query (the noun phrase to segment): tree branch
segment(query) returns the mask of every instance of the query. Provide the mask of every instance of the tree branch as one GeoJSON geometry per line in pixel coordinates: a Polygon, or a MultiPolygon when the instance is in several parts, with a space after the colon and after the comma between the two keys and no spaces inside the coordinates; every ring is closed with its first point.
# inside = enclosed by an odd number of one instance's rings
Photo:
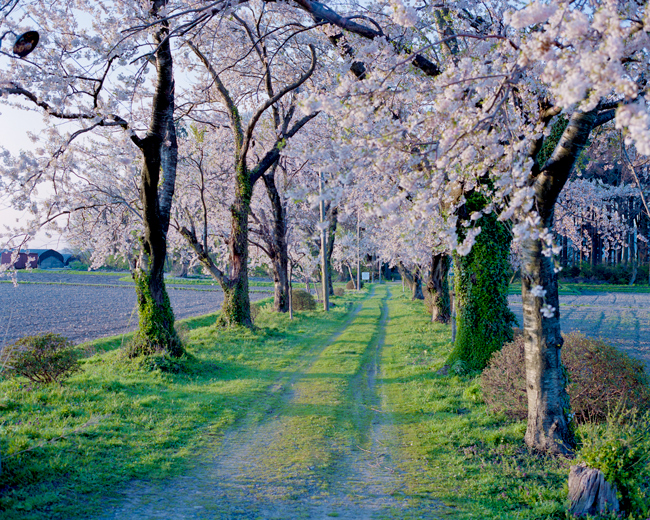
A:
{"type": "Polygon", "coordinates": [[[227,108],[232,129],[235,139],[235,144],[238,155],[242,156],[240,152],[242,147],[244,136],[239,113],[237,107],[232,99],[229,92],[221,80],[217,72],[207,58],[191,41],[187,44],[202,62],[208,71],[216,85],[218,91],[221,96],[223,101],[227,108]]]}
{"type": "Polygon", "coordinates": [[[245,158],[248,150],[254,129],[258,121],[265,111],[288,93],[293,91],[300,87],[304,82],[308,80],[314,72],[317,61],[315,48],[311,43],[309,46],[311,53],[311,62],[309,70],[300,78],[295,82],[287,86],[265,102],[253,116],[247,128],[241,152],[241,159],[245,158]]]}

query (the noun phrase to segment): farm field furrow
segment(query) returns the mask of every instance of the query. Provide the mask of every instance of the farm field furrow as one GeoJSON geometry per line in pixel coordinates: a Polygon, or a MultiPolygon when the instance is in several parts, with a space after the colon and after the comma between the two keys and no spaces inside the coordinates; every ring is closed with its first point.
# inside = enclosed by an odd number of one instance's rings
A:
{"type": "MultiPolygon", "coordinates": [[[[592,337],[599,337],[645,363],[646,369],[650,371],[650,293],[622,293],[608,292],[577,295],[560,295],[560,310],[561,324],[563,332],[580,332],[592,337]]],[[[521,325],[523,321],[521,295],[509,295],[510,305],[521,325]]]]}
{"type": "MultiPolygon", "coordinates": [[[[34,273],[18,279],[39,283],[20,283],[16,288],[10,283],[0,283],[0,346],[11,343],[21,337],[46,332],[57,332],[78,343],[107,336],[125,333],[137,329],[138,322],[135,291],[132,284],[118,281],[116,276],[51,274],[45,273],[34,273]]],[[[181,319],[218,311],[224,298],[217,286],[212,290],[203,288],[196,290],[191,288],[168,285],[169,295],[176,319],[181,319]]],[[[265,291],[251,292],[251,300],[258,300],[272,294],[265,291]]]]}

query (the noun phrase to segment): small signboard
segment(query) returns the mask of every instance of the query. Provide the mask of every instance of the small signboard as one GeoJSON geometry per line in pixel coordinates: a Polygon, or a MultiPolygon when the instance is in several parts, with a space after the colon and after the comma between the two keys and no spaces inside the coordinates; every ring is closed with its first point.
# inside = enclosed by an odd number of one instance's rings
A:
{"type": "Polygon", "coordinates": [[[368,272],[362,272],[362,280],[366,281],[370,280],[370,273],[368,272]]]}

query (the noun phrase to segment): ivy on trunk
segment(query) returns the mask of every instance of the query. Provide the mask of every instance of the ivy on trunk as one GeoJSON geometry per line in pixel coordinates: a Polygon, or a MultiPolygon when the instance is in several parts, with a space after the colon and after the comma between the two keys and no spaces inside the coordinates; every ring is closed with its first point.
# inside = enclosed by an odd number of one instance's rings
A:
{"type": "MultiPolygon", "coordinates": [[[[500,350],[504,343],[513,339],[512,328],[517,319],[509,308],[507,299],[509,282],[509,257],[511,238],[510,233],[504,224],[498,221],[495,215],[491,213],[482,217],[480,221],[481,230],[471,251],[465,257],[454,253],[454,282],[456,318],[456,335],[454,348],[449,360],[450,364],[460,359],[469,370],[483,370],[493,352],[500,350]]],[[[475,198],[474,203],[482,204],[475,198]]],[[[470,206],[471,197],[467,197],[470,206]]]]}

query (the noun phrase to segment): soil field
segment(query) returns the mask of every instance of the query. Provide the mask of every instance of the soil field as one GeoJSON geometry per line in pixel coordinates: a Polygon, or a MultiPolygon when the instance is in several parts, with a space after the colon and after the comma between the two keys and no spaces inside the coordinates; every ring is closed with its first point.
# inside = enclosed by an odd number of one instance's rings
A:
{"type": "MultiPolygon", "coordinates": [[[[113,275],[83,275],[55,272],[51,273],[18,273],[18,287],[8,282],[0,282],[0,346],[11,343],[23,336],[46,332],[59,333],[78,343],[106,336],[125,333],[136,329],[138,322],[135,291],[132,283],[118,281],[125,274],[113,275]]],[[[169,296],[176,318],[181,319],[214,312],[220,308],[224,297],[217,286],[202,286],[198,287],[168,284],[169,296]]],[[[264,290],[252,290],[250,299],[255,300],[270,296],[271,292],[264,290]]]]}
{"type": "MultiPolygon", "coordinates": [[[[579,295],[560,295],[560,313],[562,332],[579,331],[590,337],[599,337],[645,363],[646,370],[650,371],[650,293],[635,293],[596,292],[579,295]]],[[[518,318],[520,325],[523,324],[523,314],[520,295],[510,295],[509,300],[511,308],[518,318]]]]}

